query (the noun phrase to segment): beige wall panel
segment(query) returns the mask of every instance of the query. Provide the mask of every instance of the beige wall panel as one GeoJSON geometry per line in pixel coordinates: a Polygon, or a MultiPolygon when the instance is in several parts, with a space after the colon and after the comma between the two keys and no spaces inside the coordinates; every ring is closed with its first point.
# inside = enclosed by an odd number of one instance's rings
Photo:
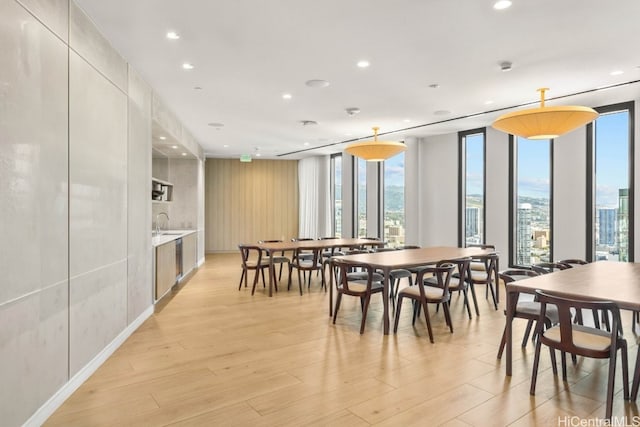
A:
{"type": "Polygon", "coordinates": [[[283,160],[255,160],[250,163],[242,163],[235,159],[207,159],[205,181],[205,208],[206,252],[237,250],[237,245],[242,242],[255,242],[261,239],[288,239],[298,236],[298,192],[297,161],[283,160]]]}

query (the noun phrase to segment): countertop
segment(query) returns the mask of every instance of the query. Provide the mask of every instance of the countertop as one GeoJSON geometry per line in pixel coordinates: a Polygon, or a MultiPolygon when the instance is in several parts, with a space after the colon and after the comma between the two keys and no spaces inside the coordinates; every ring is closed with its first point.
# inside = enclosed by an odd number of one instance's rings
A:
{"type": "Polygon", "coordinates": [[[196,232],[198,230],[190,229],[183,230],[161,230],[160,235],[155,235],[155,232],[153,232],[152,237],[152,246],[156,247],[196,232]]]}

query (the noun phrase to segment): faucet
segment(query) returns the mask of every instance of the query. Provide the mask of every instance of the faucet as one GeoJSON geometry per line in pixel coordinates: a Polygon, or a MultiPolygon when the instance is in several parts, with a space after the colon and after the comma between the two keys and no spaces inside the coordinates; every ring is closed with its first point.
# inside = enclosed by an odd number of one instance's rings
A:
{"type": "Polygon", "coordinates": [[[156,235],[160,235],[160,227],[159,218],[162,214],[163,215],[166,217],[167,221],[167,229],[168,227],[168,221],[170,220],[168,214],[165,212],[161,212],[157,214],[156,219],[156,235]]]}

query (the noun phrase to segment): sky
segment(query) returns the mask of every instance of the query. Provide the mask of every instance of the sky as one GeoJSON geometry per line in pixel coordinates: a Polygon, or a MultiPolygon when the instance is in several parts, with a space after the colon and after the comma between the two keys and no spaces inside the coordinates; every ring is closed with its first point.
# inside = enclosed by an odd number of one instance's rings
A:
{"type": "MultiPolygon", "coordinates": [[[[603,114],[597,119],[595,129],[596,139],[596,205],[604,207],[616,207],[618,202],[618,189],[628,187],[628,132],[629,120],[628,111],[609,114],[603,114]]],[[[521,196],[549,198],[549,169],[550,163],[549,140],[537,141],[518,138],[518,189],[521,196]]],[[[467,146],[467,194],[482,194],[482,170],[483,164],[482,141],[482,134],[468,136],[466,140],[467,146]]],[[[585,169],[581,166],[576,168],[575,173],[586,174],[585,169]]]]}

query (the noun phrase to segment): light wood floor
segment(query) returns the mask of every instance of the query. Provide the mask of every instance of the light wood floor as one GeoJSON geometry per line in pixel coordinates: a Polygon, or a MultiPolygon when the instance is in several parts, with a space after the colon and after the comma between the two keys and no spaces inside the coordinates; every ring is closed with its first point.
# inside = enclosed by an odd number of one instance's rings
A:
{"type": "MultiPolygon", "coordinates": [[[[209,255],[204,265],[164,308],[145,322],[99,370],[48,420],[47,425],[77,426],[164,425],[197,426],[296,426],[309,425],[354,426],[379,425],[387,426],[430,425],[463,426],[559,426],[558,417],[603,418],[608,363],[580,358],[576,366],[569,365],[569,383],[551,374],[548,352],[543,353],[536,397],[528,395],[534,346],[522,350],[515,344],[513,377],[505,377],[503,363],[495,358],[504,324],[502,308],[496,312],[484,298],[484,289],[478,289],[481,315],[468,321],[461,302],[455,297],[452,305],[454,333],[450,335],[441,313],[431,313],[436,344],[429,343],[424,318],[412,328],[409,306],[403,310],[397,335],[383,336],[380,296],[372,303],[364,335],[359,335],[360,309],[357,299],[345,297],[335,326],[328,317],[328,294],[320,290],[315,277],[310,290],[300,297],[296,287],[287,293],[285,285],[272,299],[261,289],[252,297],[249,288],[238,291],[240,256],[235,254],[209,255]]],[[[638,416],[637,406],[622,400],[621,374],[618,368],[614,416],[638,416]]],[[[624,321],[630,348],[630,365],[635,362],[636,346],[628,315],[624,321]]],[[[515,320],[515,340],[521,339],[525,321],[515,320]]]]}

